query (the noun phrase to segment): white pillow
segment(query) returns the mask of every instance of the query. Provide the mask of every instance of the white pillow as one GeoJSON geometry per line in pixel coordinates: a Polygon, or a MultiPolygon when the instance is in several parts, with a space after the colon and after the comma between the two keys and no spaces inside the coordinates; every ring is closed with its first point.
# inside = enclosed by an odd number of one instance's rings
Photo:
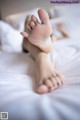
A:
{"type": "Polygon", "coordinates": [[[14,29],[8,24],[2,21],[0,21],[0,33],[1,47],[2,50],[8,52],[15,52],[13,51],[17,52],[21,52],[22,50],[22,42],[23,38],[20,34],[20,32],[14,29]]]}
{"type": "Polygon", "coordinates": [[[39,8],[35,8],[37,9],[34,9],[30,11],[24,12],[17,14],[7,16],[5,20],[7,22],[11,25],[16,29],[20,31],[20,32],[24,30],[24,24],[25,20],[28,15],[35,15],[38,19],[39,21],[38,13],[37,12],[39,8]]]}

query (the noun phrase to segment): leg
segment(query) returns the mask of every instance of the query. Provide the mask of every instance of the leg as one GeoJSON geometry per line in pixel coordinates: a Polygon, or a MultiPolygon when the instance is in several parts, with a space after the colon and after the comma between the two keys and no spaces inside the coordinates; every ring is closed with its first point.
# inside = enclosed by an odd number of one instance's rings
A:
{"type": "Polygon", "coordinates": [[[23,45],[24,49],[27,49],[28,50],[35,61],[36,65],[36,75],[37,85],[36,92],[40,94],[41,94],[45,93],[50,92],[53,90],[57,89],[59,87],[63,84],[63,79],[62,75],[61,75],[56,71],[51,62],[49,58],[48,54],[47,54],[43,52],[37,47],[33,45],[25,38],[24,37],[23,45]]]}
{"type": "MultiPolygon", "coordinates": [[[[63,84],[63,79],[61,75],[57,72],[56,71],[53,66],[49,58],[47,53],[42,52],[41,49],[35,46],[29,42],[27,38],[24,38],[23,45],[24,49],[26,49],[30,52],[36,63],[36,76],[38,88],[37,87],[36,92],[40,93],[40,94],[44,93],[49,92],[57,88],[63,84]],[[45,62],[44,60],[45,58],[45,62]]],[[[27,30],[28,28],[29,33],[33,30],[30,28],[32,27],[28,26],[28,24],[24,24],[27,25],[27,30]]],[[[27,22],[29,22],[28,20],[27,22]]]]}
{"type": "Polygon", "coordinates": [[[63,24],[59,23],[57,24],[57,28],[61,33],[64,39],[65,38],[69,38],[69,35],[68,30],[67,32],[63,24]]]}

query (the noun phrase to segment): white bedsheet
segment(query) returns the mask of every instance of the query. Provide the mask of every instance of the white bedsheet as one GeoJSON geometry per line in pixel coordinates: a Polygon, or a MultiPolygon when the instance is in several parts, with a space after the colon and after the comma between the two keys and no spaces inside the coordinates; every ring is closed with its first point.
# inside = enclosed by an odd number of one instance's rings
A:
{"type": "Polygon", "coordinates": [[[51,59],[57,70],[59,70],[65,77],[64,86],[50,93],[41,95],[38,94],[33,91],[33,85],[34,77],[35,65],[32,59],[27,55],[23,53],[8,53],[0,52],[0,112],[9,112],[9,120],[80,120],[80,41],[76,39],[74,40],[65,40],[55,43],[54,47],[54,51],[52,51],[51,55],[51,59]]]}

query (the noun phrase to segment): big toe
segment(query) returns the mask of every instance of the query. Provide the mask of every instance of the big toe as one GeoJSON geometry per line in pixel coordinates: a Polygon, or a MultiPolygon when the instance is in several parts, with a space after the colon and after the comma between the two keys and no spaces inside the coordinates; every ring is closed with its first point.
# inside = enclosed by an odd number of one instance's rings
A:
{"type": "Polygon", "coordinates": [[[43,24],[48,24],[49,22],[49,18],[48,14],[45,10],[41,8],[41,9],[38,10],[38,13],[39,17],[43,24]]]}
{"type": "Polygon", "coordinates": [[[41,94],[48,93],[48,87],[46,85],[42,85],[38,87],[36,91],[37,93],[41,94]]]}

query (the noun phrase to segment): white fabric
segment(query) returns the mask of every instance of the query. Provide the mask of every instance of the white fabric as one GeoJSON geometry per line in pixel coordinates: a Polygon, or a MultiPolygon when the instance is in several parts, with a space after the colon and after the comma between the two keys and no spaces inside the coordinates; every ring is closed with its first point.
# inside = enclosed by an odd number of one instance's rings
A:
{"type": "Polygon", "coordinates": [[[64,17],[64,16],[68,17],[73,14],[74,14],[79,11],[80,11],[80,5],[78,4],[75,5],[75,4],[71,5],[62,5],[58,6],[56,5],[48,10],[49,14],[51,18],[64,17]]]}
{"type": "Polygon", "coordinates": [[[50,14],[54,15],[54,18],[53,16],[51,20],[50,18],[50,21],[53,27],[53,32],[54,34],[56,30],[55,27],[55,22],[57,24],[58,23],[62,23],[64,27],[69,34],[70,37],[72,38],[76,38],[76,35],[79,39],[80,35],[80,5],[71,5],[73,6],[69,5],[71,6],[67,5],[69,6],[65,5],[67,6],[59,6],[51,8],[49,12],[50,14]],[[53,14],[55,13],[55,15],[53,14]],[[56,15],[57,13],[57,17],[56,15]],[[54,13],[53,12],[54,10],[54,13]]]}
{"type": "Polygon", "coordinates": [[[8,24],[2,21],[0,21],[0,42],[2,46],[1,47],[2,50],[8,52],[13,52],[11,51],[20,52],[22,51],[22,42],[23,38],[21,34],[20,36],[20,32],[14,29],[8,24]]]}
{"type": "Polygon", "coordinates": [[[32,59],[28,55],[21,53],[6,53],[0,52],[0,112],[9,112],[9,120],[54,120],[52,119],[59,120],[80,120],[80,41],[74,40],[65,40],[55,43],[54,47],[54,51],[51,54],[51,59],[53,64],[55,65],[56,69],[60,71],[65,77],[64,86],[63,86],[56,90],[52,92],[47,94],[39,95],[33,91],[33,85],[34,85],[32,81],[34,81],[34,77],[35,65],[32,59]]]}
{"type": "MultiPolygon", "coordinates": [[[[30,57],[29,55],[22,53],[6,53],[9,52],[20,51],[21,49],[21,45],[22,39],[20,35],[18,38],[19,32],[14,30],[9,26],[4,25],[4,23],[0,22],[1,24],[0,28],[2,48],[5,52],[1,51],[0,52],[0,112],[9,112],[9,120],[80,120],[80,38],[78,32],[76,35],[76,39],[71,39],[65,40],[55,43],[54,48],[50,56],[53,64],[54,64],[56,69],[62,73],[65,77],[64,86],[52,92],[47,94],[39,95],[33,91],[34,84],[34,80],[35,80],[34,76],[35,72],[35,65],[33,61],[30,57]],[[18,41],[16,43],[16,39],[17,37],[18,41]]],[[[76,24],[76,28],[80,29],[79,25],[76,24]]],[[[74,32],[72,32],[72,33],[74,37],[74,32]]],[[[69,28],[73,30],[70,26],[69,28]]]]}

